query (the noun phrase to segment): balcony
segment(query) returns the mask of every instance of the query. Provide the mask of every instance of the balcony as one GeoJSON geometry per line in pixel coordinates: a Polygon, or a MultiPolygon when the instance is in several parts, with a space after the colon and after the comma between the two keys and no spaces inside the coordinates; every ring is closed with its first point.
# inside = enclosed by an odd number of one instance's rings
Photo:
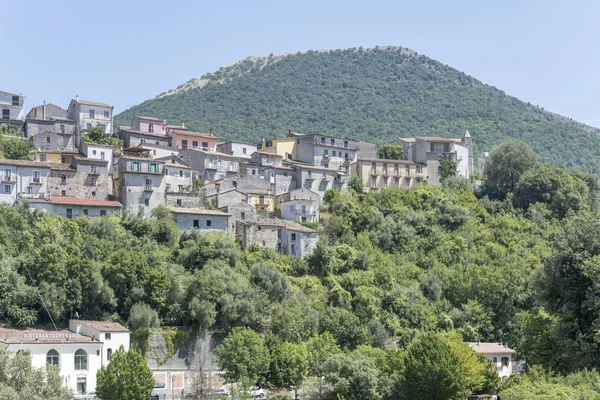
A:
{"type": "Polygon", "coordinates": [[[154,191],[154,187],[151,185],[145,185],[144,187],[144,191],[147,192],[152,192],[154,191]]]}
{"type": "Polygon", "coordinates": [[[132,164],[123,164],[121,168],[121,172],[143,173],[148,174],[153,174],[162,175],[164,172],[164,165],[157,165],[154,169],[148,164],[142,163],[136,167],[132,164]]]}
{"type": "Polygon", "coordinates": [[[328,182],[332,179],[328,176],[326,175],[321,178],[321,182],[328,182]]]}
{"type": "Polygon", "coordinates": [[[11,175],[9,176],[3,176],[2,178],[2,182],[5,183],[16,183],[16,178],[15,178],[11,175]]]}
{"type": "Polygon", "coordinates": [[[344,139],[335,139],[335,143],[333,144],[332,144],[330,139],[325,140],[327,141],[322,141],[319,139],[315,138],[314,140],[314,144],[317,145],[324,146],[333,147],[352,150],[357,150],[358,148],[358,144],[351,141],[348,141],[344,139]]]}
{"type": "Polygon", "coordinates": [[[42,182],[41,178],[37,177],[39,178],[32,178],[31,184],[34,185],[41,185],[42,183],[42,182]]]}
{"type": "Polygon", "coordinates": [[[314,176],[310,175],[307,175],[306,178],[307,181],[314,181],[315,177],[314,179],[314,176]]]}
{"type": "Polygon", "coordinates": [[[370,170],[370,175],[375,176],[381,175],[382,173],[382,171],[380,169],[373,167],[370,170]]]}
{"type": "Polygon", "coordinates": [[[449,157],[456,162],[457,158],[457,153],[455,152],[441,152],[435,151],[433,152],[426,152],[426,158],[428,161],[431,160],[435,161],[436,160],[440,161],[439,160],[444,157],[449,157]]]}
{"type": "Polygon", "coordinates": [[[93,170],[90,170],[90,172],[88,172],[89,175],[98,176],[101,174],[95,169],[91,169],[93,170]]]}
{"type": "Polygon", "coordinates": [[[382,171],[381,175],[385,177],[391,176],[390,175],[390,171],[386,168],[385,167],[382,171]]]}

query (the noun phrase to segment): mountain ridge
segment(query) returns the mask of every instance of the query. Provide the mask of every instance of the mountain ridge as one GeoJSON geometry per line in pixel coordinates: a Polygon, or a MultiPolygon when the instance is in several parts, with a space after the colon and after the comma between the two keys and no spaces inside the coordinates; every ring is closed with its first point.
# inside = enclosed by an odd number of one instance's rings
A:
{"type": "Polygon", "coordinates": [[[525,139],[541,156],[542,160],[561,166],[577,167],[590,172],[600,173],[600,129],[587,125],[520,100],[496,88],[440,62],[402,46],[378,46],[374,48],[354,48],[342,50],[314,50],[276,55],[247,57],[191,80],[127,110],[115,117],[116,123],[128,123],[135,114],[143,114],[165,119],[174,124],[185,122],[190,129],[203,130],[213,129],[222,140],[258,141],[263,137],[281,137],[289,130],[347,136],[382,143],[390,143],[403,136],[443,136],[458,137],[468,129],[474,136],[475,152],[479,155],[507,139],[525,139]],[[570,148],[564,148],[564,141],[571,141],[570,148]]]}

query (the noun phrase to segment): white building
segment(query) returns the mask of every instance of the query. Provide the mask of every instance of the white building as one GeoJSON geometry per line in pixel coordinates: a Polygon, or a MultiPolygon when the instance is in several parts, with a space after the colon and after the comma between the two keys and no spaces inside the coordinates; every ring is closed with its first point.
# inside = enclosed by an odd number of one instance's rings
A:
{"type": "Polygon", "coordinates": [[[105,103],[82,100],[77,97],[71,101],[67,110],[67,118],[74,121],[75,126],[76,144],[77,148],[82,149],[85,133],[86,130],[98,125],[102,127],[106,134],[113,135],[113,106],[109,105],[105,103]]]}
{"type": "Polygon", "coordinates": [[[11,329],[0,327],[0,343],[8,350],[14,353],[21,351],[30,351],[32,358],[32,365],[36,368],[41,368],[48,364],[58,366],[65,385],[76,394],[85,394],[96,391],[96,374],[100,368],[108,363],[113,352],[123,346],[125,350],[129,351],[129,331],[119,323],[110,322],[70,320],[69,325],[69,330],[56,330],[44,328],[11,329]]]}
{"type": "Polygon", "coordinates": [[[164,145],[152,142],[146,141],[137,145],[137,147],[143,148],[149,150],[153,158],[161,158],[175,156],[173,157],[178,157],[179,149],[164,145]]]}
{"type": "Polygon", "coordinates": [[[196,208],[167,207],[174,216],[177,224],[180,230],[183,231],[199,230],[204,232],[215,231],[227,233],[229,228],[229,221],[230,215],[226,213],[216,210],[211,210],[196,208]]]}
{"type": "Polygon", "coordinates": [[[3,91],[0,91],[0,108],[2,111],[0,123],[7,123],[21,129],[24,119],[24,103],[26,96],[3,91]]]}
{"type": "Polygon", "coordinates": [[[81,216],[92,217],[101,217],[110,215],[121,212],[121,205],[118,201],[102,200],[57,196],[38,199],[30,199],[30,207],[33,209],[40,208],[47,212],[54,213],[68,219],[73,219],[81,216]]]}
{"type": "Polygon", "coordinates": [[[504,380],[509,377],[512,373],[516,373],[519,371],[520,363],[516,362],[514,358],[516,351],[509,348],[505,345],[497,343],[485,342],[469,342],[468,344],[476,353],[484,355],[492,364],[493,369],[497,372],[501,380],[504,380]]]}
{"type": "Polygon", "coordinates": [[[320,198],[319,194],[306,189],[300,188],[278,196],[278,207],[283,219],[299,222],[319,222],[319,212],[320,198]]]}
{"type": "Polygon", "coordinates": [[[222,143],[217,145],[216,150],[218,152],[231,155],[243,159],[249,159],[252,154],[257,151],[257,144],[250,144],[239,142],[229,141],[231,142],[222,143]]]}
{"type": "Polygon", "coordinates": [[[109,175],[112,175],[113,169],[113,156],[115,149],[115,147],[107,145],[95,144],[96,143],[83,142],[83,152],[87,158],[105,160],[109,162],[107,166],[109,175]]]}
{"type": "Polygon", "coordinates": [[[11,160],[1,159],[0,164],[0,203],[14,205],[18,198],[26,197],[27,198],[36,198],[43,197],[48,191],[48,178],[50,174],[51,164],[44,162],[17,160],[11,160]]]}

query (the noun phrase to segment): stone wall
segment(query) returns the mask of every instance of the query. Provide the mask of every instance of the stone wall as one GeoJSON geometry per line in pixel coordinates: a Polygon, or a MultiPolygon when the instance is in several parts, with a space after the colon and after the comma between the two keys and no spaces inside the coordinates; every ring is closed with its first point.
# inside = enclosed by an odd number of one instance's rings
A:
{"type": "Polygon", "coordinates": [[[198,192],[167,192],[165,196],[165,205],[168,207],[176,207],[193,208],[197,208],[201,206],[200,201],[200,197],[198,192]]]}

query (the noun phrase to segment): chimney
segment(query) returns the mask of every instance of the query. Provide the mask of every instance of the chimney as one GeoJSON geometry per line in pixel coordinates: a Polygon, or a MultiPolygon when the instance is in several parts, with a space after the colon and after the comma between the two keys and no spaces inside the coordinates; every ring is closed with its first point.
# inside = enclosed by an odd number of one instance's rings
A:
{"type": "Polygon", "coordinates": [[[182,121],[181,127],[184,128],[185,128],[185,125],[182,121]]]}
{"type": "Polygon", "coordinates": [[[80,332],[81,326],[82,326],[79,322],[76,326],[76,333],[79,334],[80,332]]]}
{"type": "Polygon", "coordinates": [[[78,95],[76,95],[76,96],[76,100],[78,103],[79,99],[78,95]]]}
{"type": "Polygon", "coordinates": [[[213,131],[211,128],[209,131],[210,136],[213,136],[213,131]]]}
{"type": "Polygon", "coordinates": [[[44,100],[42,108],[42,120],[45,120],[46,119],[45,114],[45,107],[46,103],[45,100],[44,100]]]}

